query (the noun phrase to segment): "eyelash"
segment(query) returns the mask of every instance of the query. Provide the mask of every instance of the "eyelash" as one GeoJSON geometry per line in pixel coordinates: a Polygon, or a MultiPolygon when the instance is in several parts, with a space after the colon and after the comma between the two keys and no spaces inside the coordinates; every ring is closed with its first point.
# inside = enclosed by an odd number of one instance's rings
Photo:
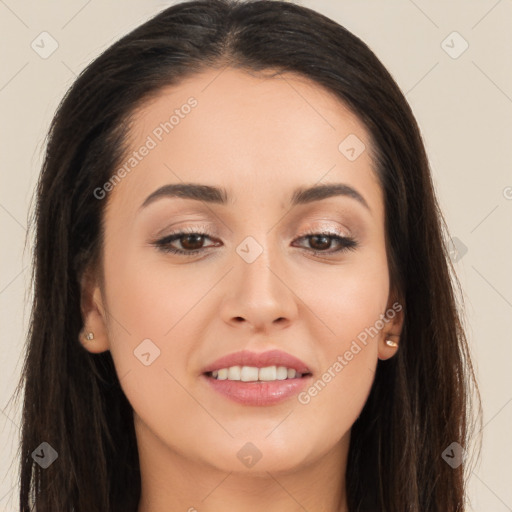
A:
{"type": "MultiPolygon", "coordinates": [[[[158,249],[166,253],[188,256],[193,256],[209,248],[201,248],[188,251],[169,246],[172,242],[188,235],[197,235],[204,237],[213,238],[213,235],[206,229],[202,227],[186,228],[169,234],[153,243],[158,249]]],[[[358,243],[354,238],[342,236],[338,233],[325,230],[319,232],[314,230],[309,230],[296,239],[299,240],[315,236],[324,236],[329,237],[337,241],[342,246],[333,251],[320,251],[310,250],[316,256],[332,255],[333,254],[357,249],[358,243]]]]}

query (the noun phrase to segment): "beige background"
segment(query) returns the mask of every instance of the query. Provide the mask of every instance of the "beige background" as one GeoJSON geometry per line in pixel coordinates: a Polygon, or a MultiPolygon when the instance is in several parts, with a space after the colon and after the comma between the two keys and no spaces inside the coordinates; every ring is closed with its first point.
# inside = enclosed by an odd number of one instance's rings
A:
{"type": "MultiPolygon", "coordinates": [[[[453,1],[307,0],[296,2],[328,15],[362,38],[385,64],[407,96],[422,130],[439,196],[451,233],[467,250],[455,264],[464,289],[467,321],[484,407],[482,460],[472,473],[470,482],[471,510],[486,512],[512,511],[512,450],[510,436],[512,421],[512,346],[510,334],[512,327],[512,239],[510,235],[512,212],[512,70],[510,65],[512,4],[511,0],[453,1]],[[457,58],[450,57],[463,49],[464,39],[470,46],[457,58]],[[463,37],[452,36],[443,42],[455,30],[463,37]]],[[[121,36],[173,2],[124,0],[54,1],[0,0],[0,45],[2,56],[0,72],[0,108],[2,113],[0,139],[1,170],[0,209],[2,256],[0,281],[1,333],[0,370],[0,511],[15,511],[19,409],[8,402],[19,374],[30,307],[30,246],[23,252],[30,201],[41,164],[45,133],[58,103],[78,73],[104,49],[121,36]],[[59,45],[55,52],[44,60],[30,45],[46,30],[59,45]]]]}

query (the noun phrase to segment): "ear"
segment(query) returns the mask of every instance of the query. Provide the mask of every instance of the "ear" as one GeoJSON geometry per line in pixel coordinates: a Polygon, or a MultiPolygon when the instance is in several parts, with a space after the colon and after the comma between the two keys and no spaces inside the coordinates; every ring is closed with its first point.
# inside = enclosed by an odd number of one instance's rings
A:
{"type": "Polygon", "coordinates": [[[103,304],[103,297],[98,278],[97,273],[91,270],[87,270],[82,276],[80,280],[81,294],[81,309],[84,326],[79,335],[79,340],[86,350],[92,353],[100,353],[109,350],[107,325],[106,320],[106,311],[103,304]]]}
{"type": "Polygon", "coordinates": [[[388,303],[383,321],[385,325],[384,326],[379,341],[378,354],[378,358],[382,360],[386,360],[394,356],[399,348],[400,338],[402,332],[404,320],[404,308],[401,301],[397,300],[395,294],[391,294],[388,303]],[[393,342],[388,346],[387,340],[393,342]]]}

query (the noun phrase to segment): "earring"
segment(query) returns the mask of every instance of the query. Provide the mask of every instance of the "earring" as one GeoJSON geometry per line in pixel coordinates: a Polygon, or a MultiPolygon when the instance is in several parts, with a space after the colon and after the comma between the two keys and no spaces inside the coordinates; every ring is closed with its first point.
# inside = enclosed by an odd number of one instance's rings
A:
{"type": "Polygon", "coordinates": [[[385,341],[386,345],[390,347],[396,348],[399,345],[394,341],[389,339],[385,341]]]}
{"type": "Polygon", "coordinates": [[[94,339],[94,335],[93,332],[88,332],[85,336],[85,338],[89,341],[94,339]]]}

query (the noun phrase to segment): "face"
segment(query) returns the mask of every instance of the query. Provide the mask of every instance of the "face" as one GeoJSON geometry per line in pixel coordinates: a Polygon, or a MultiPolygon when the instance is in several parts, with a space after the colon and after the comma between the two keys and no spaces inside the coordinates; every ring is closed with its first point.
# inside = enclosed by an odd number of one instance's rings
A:
{"type": "Polygon", "coordinates": [[[390,290],[385,241],[383,198],[370,154],[370,138],[362,123],[328,92],[303,78],[287,74],[271,78],[230,69],[204,72],[161,92],[137,111],[130,129],[130,150],[111,181],[92,200],[107,201],[103,253],[103,281],[84,281],[83,308],[85,325],[96,337],[83,343],[92,353],[110,349],[123,390],[132,406],[139,444],[225,471],[286,471],[305,466],[329,453],[339,453],[348,446],[351,426],[360,414],[371,388],[378,359],[390,358],[397,349],[385,346],[385,339],[397,339],[402,319],[390,290]],[[177,189],[168,186],[188,184],[203,186],[177,189]],[[234,354],[233,359],[217,363],[217,359],[234,354]],[[250,460],[260,457],[253,469],[250,460]]]}

